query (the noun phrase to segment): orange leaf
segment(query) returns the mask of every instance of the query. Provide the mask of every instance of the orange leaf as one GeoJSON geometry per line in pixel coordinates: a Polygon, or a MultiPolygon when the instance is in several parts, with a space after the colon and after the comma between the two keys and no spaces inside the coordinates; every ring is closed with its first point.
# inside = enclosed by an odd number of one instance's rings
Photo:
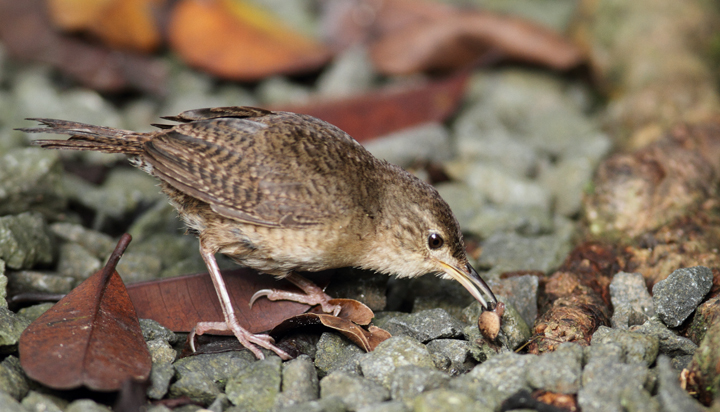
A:
{"type": "Polygon", "coordinates": [[[239,80],[256,80],[274,74],[303,72],[315,70],[329,60],[330,54],[324,46],[288,28],[259,9],[239,0],[181,0],[176,6],[172,14],[169,27],[169,39],[171,47],[189,64],[203,69],[222,77],[239,80]]]}
{"type": "Polygon", "coordinates": [[[124,381],[131,379],[144,381],[148,378],[152,363],[135,311],[122,281],[115,268],[131,237],[126,234],[121,239],[106,266],[85,281],[36,320],[21,335],[19,347],[21,365],[29,377],[55,389],[72,389],[84,385],[91,389],[108,391],[120,389],[124,381]]]}

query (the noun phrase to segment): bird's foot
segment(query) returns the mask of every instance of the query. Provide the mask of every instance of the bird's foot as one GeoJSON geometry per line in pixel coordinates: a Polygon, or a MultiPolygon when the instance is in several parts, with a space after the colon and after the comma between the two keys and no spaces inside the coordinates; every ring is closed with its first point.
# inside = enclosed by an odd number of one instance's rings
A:
{"type": "Polygon", "coordinates": [[[258,348],[258,346],[269,350],[277,354],[281,359],[286,360],[291,359],[291,356],[281,349],[274,345],[274,339],[270,336],[266,334],[255,334],[251,333],[245,329],[236,322],[198,322],[190,333],[189,338],[192,351],[196,352],[195,343],[195,335],[201,335],[207,332],[212,331],[218,332],[231,331],[243,346],[249,350],[255,355],[257,359],[264,359],[264,355],[258,348]]]}
{"type": "Polygon", "coordinates": [[[265,297],[271,301],[286,300],[293,301],[306,304],[311,306],[320,305],[323,311],[323,312],[332,314],[333,316],[337,316],[342,309],[340,305],[328,303],[331,297],[323,292],[320,290],[316,293],[300,293],[274,289],[261,289],[254,293],[250,300],[250,308],[258,298],[265,297]]]}

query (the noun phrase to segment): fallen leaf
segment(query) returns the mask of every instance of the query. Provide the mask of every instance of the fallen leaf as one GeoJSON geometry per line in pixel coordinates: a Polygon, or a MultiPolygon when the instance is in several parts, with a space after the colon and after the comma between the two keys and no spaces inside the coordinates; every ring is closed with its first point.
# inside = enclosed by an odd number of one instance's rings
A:
{"type": "Polygon", "coordinates": [[[48,0],[48,6],[51,19],[56,26],[69,31],[84,30],[97,36],[107,45],[111,47],[146,52],[150,52],[158,48],[162,41],[157,21],[159,11],[164,5],[167,0],[48,0]]]}
{"type": "Polygon", "coordinates": [[[371,92],[358,96],[343,99],[311,102],[303,105],[292,105],[273,107],[272,110],[282,110],[311,115],[333,124],[350,135],[359,142],[366,141],[412,126],[430,122],[442,122],[454,113],[464,94],[469,75],[464,72],[446,79],[424,83],[420,85],[390,88],[371,92]]]}
{"type": "Polygon", "coordinates": [[[257,80],[271,75],[307,72],[316,70],[328,61],[332,55],[323,45],[285,26],[282,22],[247,2],[239,0],[181,0],[175,7],[171,15],[168,32],[170,46],[187,63],[224,78],[247,81],[257,80]]]}
{"type": "Polygon", "coordinates": [[[373,351],[377,345],[391,336],[387,331],[372,325],[366,330],[359,325],[368,325],[374,316],[373,312],[365,305],[355,300],[349,299],[332,299],[329,303],[340,305],[342,308],[338,316],[329,315],[316,308],[307,313],[298,315],[285,320],[271,331],[271,335],[282,335],[291,330],[321,325],[335,330],[341,333],[357,345],[367,352],[373,351]]]}
{"type": "Polygon", "coordinates": [[[100,270],[77,287],[29,326],[21,336],[19,344],[20,362],[26,374],[31,378],[47,386],[57,389],[70,389],[85,386],[91,389],[107,391],[120,389],[124,381],[131,379],[143,381],[148,378],[152,364],[135,311],[122,281],[115,268],[131,238],[127,234],[122,237],[104,269],[100,270]]]}
{"type": "Polygon", "coordinates": [[[164,94],[166,68],[160,61],[137,55],[90,45],[76,38],[60,34],[53,30],[47,17],[44,2],[40,0],[0,0],[0,40],[5,47],[9,55],[22,60],[49,64],[86,86],[103,92],[115,92],[131,88],[157,95],[164,94]]]}
{"type": "Polygon", "coordinates": [[[386,74],[405,74],[424,71],[449,71],[470,66],[479,61],[500,56],[508,59],[537,64],[560,70],[570,69],[582,63],[584,58],[579,48],[552,30],[523,19],[487,12],[454,8],[444,5],[405,0],[370,0],[346,5],[343,9],[335,8],[331,17],[341,22],[328,28],[329,36],[344,44],[362,39],[368,43],[372,60],[378,70],[386,74]],[[360,19],[357,15],[365,15],[367,19],[360,19]]]}
{"type": "MultiPolygon", "coordinates": [[[[205,273],[137,283],[128,286],[128,293],[140,318],[149,318],[176,332],[189,332],[199,322],[223,321],[224,319],[218,298],[209,275],[205,273]]],[[[297,291],[295,287],[285,280],[276,280],[273,276],[262,274],[247,268],[241,268],[230,271],[223,271],[223,276],[239,322],[242,327],[254,333],[264,332],[271,329],[289,317],[306,312],[311,306],[291,301],[279,301],[273,302],[266,299],[258,299],[250,309],[249,305],[250,299],[258,289],[285,289],[297,291]]],[[[319,285],[325,285],[334,272],[327,271],[312,275],[312,279],[319,285]]],[[[213,332],[213,334],[231,334],[213,332]]]]}

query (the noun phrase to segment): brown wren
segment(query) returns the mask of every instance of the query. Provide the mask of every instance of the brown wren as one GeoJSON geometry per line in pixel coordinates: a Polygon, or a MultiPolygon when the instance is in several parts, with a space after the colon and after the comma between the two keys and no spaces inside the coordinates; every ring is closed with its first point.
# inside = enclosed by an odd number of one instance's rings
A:
{"type": "Polygon", "coordinates": [[[459,225],[451,210],[433,187],[397,166],[375,158],[350,136],[335,126],[310,116],[248,107],[222,107],[192,110],[165,119],[180,123],[175,125],[154,125],[161,130],[142,133],[61,120],[34,118],[46,127],[19,129],[31,133],[53,133],[70,135],[69,140],[37,140],[32,143],[45,148],[94,151],[126,154],[133,165],[160,179],[162,189],[187,225],[199,238],[200,252],[207,266],[222,306],[225,322],[202,322],[197,324],[191,337],[211,331],[230,331],[258,358],[264,357],[257,346],[271,350],[285,360],[290,356],[275,346],[270,335],[250,333],[239,325],[214,255],[220,251],[242,265],[288,280],[305,293],[259,290],[252,298],[286,299],[321,306],[326,313],[340,310],[327,302],[331,298],[310,281],[298,275],[297,271],[316,271],[344,267],[355,267],[403,277],[415,277],[430,273],[457,280],[487,309],[493,310],[498,302],[491,290],[468,262],[459,225]]]}

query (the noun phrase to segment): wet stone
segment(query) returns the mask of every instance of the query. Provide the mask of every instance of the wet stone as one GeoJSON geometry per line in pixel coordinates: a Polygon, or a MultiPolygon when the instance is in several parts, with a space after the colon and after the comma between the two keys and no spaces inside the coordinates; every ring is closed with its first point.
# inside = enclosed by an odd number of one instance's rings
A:
{"type": "Polygon", "coordinates": [[[172,364],[168,363],[154,363],[152,367],[149,379],[150,386],[148,388],[146,393],[149,398],[154,399],[162,399],[167,394],[170,383],[175,373],[175,370],[172,364]]]}
{"type": "Polygon", "coordinates": [[[693,398],[684,390],[679,386],[678,371],[673,368],[670,363],[670,359],[664,356],[660,356],[657,361],[658,379],[658,399],[661,406],[661,410],[668,411],[699,412],[707,410],[697,401],[693,398]]]}
{"type": "Polygon", "coordinates": [[[16,215],[11,215],[0,217],[0,259],[4,260],[7,267],[13,269],[22,269],[31,268],[36,264],[48,264],[52,262],[53,254],[52,241],[44,220],[40,214],[33,212],[27,212],[16,215]]]}
{"type": "Polygon", "coordinates": [[[102,263],[100,259],[96,257],[89,251],[79,244],[73,243],[66,243],[61,245],[59,252],[59,256],[57,268],[60,275],[72,277],[78,281],[78,283],[88,278],[96,272],[102,267],[102,263]]]}
{"type": "Polygon", "coordinates": [[[139,319],[139,321],[143,337],[147,341],[152,341],[150,340],[160,339],[172,344],[176,343],[178,339],[177,335],[169,329],[163,326],[155,320],[149,319],[139,319]]]}
{"type": "Polygon", "coordinates": [[[317,350],[315,358],[315,366],[318,370],[319,378],[335,371],[341,371],[353,374],[361,375],[360,364],[361,361],[368,356],[365,352],[352,342],[342,336],[329,332],[325,332],[321,336],[317,344],[317,350]]]}
{"type": "Polygon", "coordinates": [[[321,398],[338,397],[342,400],[345,406],[349,410],[357,410],[359,407],[376,403],[389,399],[389,391],[378,383],[369,379],[339,371],[329,374],[320,381],[320,394],[321,398]]]}
{"type": "Polygon", "coordinates": [[[206,404],[210,403],[221,393],[229,379],[236,376],[249,365],[256,361],[254,357],[249,351],[234,351],[225,353],[196,355],[177,360],[174,364],[177,380],[170,387],[170,396],[175,397],[186,396],[193,400],[206,404]]]}
{"type": "Polygon", "coordinates": [[[13,345],[17,343],[22,333],[32,321],[17,315],[11,311],[6,307],[0,307],[0,347],[6,345],[13,345]]]}
{"type": "Polygon", "coordinates": [[[282,367],[282,385],[281,392],[278,396],[276,402],[276,407],[285,407],[317,399],[319,395],[319,386],[317,373],[312,360],[308,355],[300,355],[298,358],[284,363],[282,367]]]}
{"type": "Polygon", "coordinates": [[[450,379],[448,375],[431,368],[421,367],[414,365],[407,365],[396,368],[391,377],[390,394],[393,400],[399,400],[405,402],[409,407],[412,403],[412,400],[421,393],[431,390],[441,388],[446,386],[450,379]]]}
{"type": "Polygon", "coordinates": [[[276,356],[271,356],[263,360],[260,360],[251,364],[237,374],[230,377],[226,387],[226,394],[231,402],[242,410],[249,411],[268,411],[272,409],[275,403],[281,387],[281,376],[282,362],[280,358],[276,356]]]}
{"type": "MultiPolygon", "coordinates": [[[[66,408],[69,402],[58,397],[34,391],[30,391],[22,400],[21,404],[29,411],[46,412],[61,412],[66,408]]],[[[1,400],[0,404],[2,404],[1,400]]]]}
{"type": "Polygon", "coordinates": [[[377,326],[386,330],[393,336],[409,336],[420,342],[426,342],[436,339],[462,337],[462,330],[464,326],[461,322],[450,315],[443,309],[437,308],[409,314],[396,314],[392,316],[385,317],[377,321],[377,326]]]}
{"type": "Polygon", "coordinates": [[[592,337],[591,345],[600,345],[608,343],[613,343],[619,345],[622,349],[622,358],[627,363],[642,363],[646,365],[651,365],[655,360],[658,354],[659,348],[659,342],[658,337],[641,333],[609,328],[605,326],[600,326],[595,332],[592,337]]]}
{"type": "Polygon", "coordinates": [[[406,336],[398,336],[386,340],[377,346],[375,350],[362,359],[360,363],[362,372],[364,376],[379,383],[386,388],[391,388],[392,376],[396,368],[405,365],[414,365],[422,367],[434,367],[432,357],[425,346],[418,342],[406,336]]]}
{"type": "Polygon", "coordinates": [[[535,357],[527,369],[527,382],[535,389],[540,389],[552,392],[567,394],[574,394],[579,391],[582,371],[583,350],[578,344],[572,343],[563,343],[553,352],[545,353],[540,356],[535,357]]]}
{"type": "Polygon", "coordinates": [[[669,329],[654,316],[640,326],[631,327],[630,331],[645,334],[652,336],[658,340],[659,344],[659,354],[665,355],[671,358],[675,358],[681,356],[691,356],[695,353],[697,346],[694,342],[687,338],[680,336],[674,331],[669,329]]]}
{"type": "Polygon", "coordinates": [[[655,284],[653,288],[653,301],[655,310],[658,314],[661,321],[671,328],[679,326],[695,309],[709,291],[712,286],[713,275],[711,270],[702,266],[693,267],[675,270],[668,278],[655,284]]]}
{"type": "Polygon", "coordinates": [[[63,276],[53,272],[28,271],[7,272],[7,276],[12,294],[31,292],[47,293],[54,294],[67,294],[73,289],[76,279],[70,276],[63,276]]]}
{"type": "Polygon", "coordinates": [[[468,341],[456,339],[439,339],[429,342],[426,346],[431,355],[436,368],[453,376],[462,374],[473,368],[475,364],[470,353],[471,345],[468,341]]]}
{"type": "Polygon", "coordinates": [[[19,359],[11,354],[0,363],[0,392],[4,392],[8,394],[17,401],[19,401],[26,396],[30,388],[30,382],[22,369],[19,359]]]}
{"type": "Polygon", "coordinates": [[[78,244],[84,248],[97,258],[102,260],[107,259],[116,246],[116,242],[109,235],[86,228],[82,225],[70,223],[60,223],[54,223],[49,226],[52,233],[57,237],[66,241],[78,244]]]}

